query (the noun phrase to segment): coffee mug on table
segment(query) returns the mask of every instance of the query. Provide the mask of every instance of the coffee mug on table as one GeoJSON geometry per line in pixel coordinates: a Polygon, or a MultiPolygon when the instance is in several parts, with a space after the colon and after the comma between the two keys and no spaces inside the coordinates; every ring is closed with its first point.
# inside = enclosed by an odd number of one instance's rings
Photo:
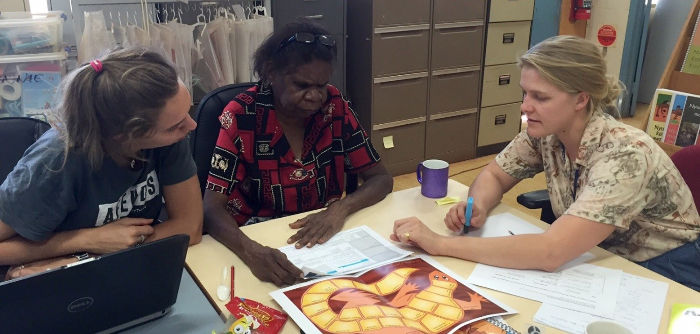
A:
{"type": "Polygon", "coordinates": [[[416,175],[418,181],[421,185],[421,194],[427,197],[434,198],[441,198],[447,195],[448,171],[449,164],[445,161],[434,159],[426,160],[417,165],[416,175]]]}
{"type": "Polygon", "coordinates": [[[587,334],[633,334],[631,330],[620,324],[616,322],[607,320],[600,320],[589,323],[586,327],[585,332],[587,334]]]}

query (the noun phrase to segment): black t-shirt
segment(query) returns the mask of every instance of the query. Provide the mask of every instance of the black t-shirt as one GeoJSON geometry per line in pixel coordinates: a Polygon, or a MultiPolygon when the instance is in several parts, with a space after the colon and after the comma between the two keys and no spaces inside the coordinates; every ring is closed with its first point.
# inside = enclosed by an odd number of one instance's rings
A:
{"type": "Polygon", "coordinates": [[[15,230],[18,234],[30,240],[39,241],[50,237],[54,232],[100,226],[125,217],[157,219],[163,203],[162,186],[172,185],[186,180],[196,173],[196,167],[192,159],[186,139],[169,146],[142,151],[146,161],[138,168],[120,167],[111,158],[105,157],[101,168],[96,171],[91,169],[86,159],[78,154],[70,153],[64,166],[64,143],[52,128],[28,149],[0,187],[0,219],[15,230]]]}

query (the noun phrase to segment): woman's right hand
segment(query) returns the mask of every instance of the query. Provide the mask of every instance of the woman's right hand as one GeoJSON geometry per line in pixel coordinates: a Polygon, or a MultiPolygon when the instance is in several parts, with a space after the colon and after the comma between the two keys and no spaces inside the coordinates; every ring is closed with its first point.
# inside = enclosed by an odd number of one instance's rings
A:
{"type": "Polygon", "coordinates": [[[278,286],[295,284],[303,278],[303,272],[289,261],[284,253],[277,249],[265,246],[253,241],[246,247],[243,259],[256,277],[261,280],[271,282],[278,286]]]}
{"type": "MultiPolygon", "coordinates": [[[[451,207],[444,219],[446,227],[452,231],[457,232],[462,232],[465,221],[465,216],[466,202],[462,201],[451,207]]],[[[475,202],[472,207],[472,214],[470,226],[475,228],[479,228],[483,226],[487,217],[487,213],[480,209],[478,205],[475,202]]]]}
{"type": "Polygon", "coordinates": [[[141,243],[155,232],[151,224],[154,219],[138,218],[123,218],[97,228],[91,228],[86,230],[89,231],[87,243],[89,245],[85,251],[98,254],[103,254],[113,252],[131,247],[141,243]]]}

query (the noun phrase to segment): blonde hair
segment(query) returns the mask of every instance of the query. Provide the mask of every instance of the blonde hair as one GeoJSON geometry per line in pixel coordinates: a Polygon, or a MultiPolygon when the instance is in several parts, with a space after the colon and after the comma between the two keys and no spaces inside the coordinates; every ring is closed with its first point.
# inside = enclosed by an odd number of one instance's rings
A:
{"type": "Polygon", "coordinates": [[[596,111],[603,111],[619,118],[618,99],[624,91],[624,87],[620,81],[613,78],[607,74],[606,64],[600,51],[596,45],[580,37],[562,35],[551,37],[535,45],[518,59],[518,67],[528,66],[537,70],[540,75],[563,91],[573,94],[584,92],[588,94],[590,98],[587,108],[589,116],[596,111]]]}
{"type": "Polygon", "coordinates": [[[157,120],[167,100],[178,92],[179,86],[176,72],[169,62],[158,53],[141,48],[132,48],[115,51],[101,59],[102,68],[99,72],[88,63],[70,73],[59,85],[57,107],[52,111],[51,123],[59,132],[65,143],[65,159],[72,152],[82,154],[93,169],[99,169],[106,154],[114,158],[139,158],[130,156],[124,144],[135,138],[143,137],[154,131],[157,120]]]}

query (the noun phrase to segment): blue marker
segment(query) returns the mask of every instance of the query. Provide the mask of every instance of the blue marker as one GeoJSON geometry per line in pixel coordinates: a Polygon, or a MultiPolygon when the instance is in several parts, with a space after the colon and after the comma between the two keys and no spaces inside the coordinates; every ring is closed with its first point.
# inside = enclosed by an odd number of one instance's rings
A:
{"type": "Polygon", "coordinates": [[[463,228],[463,233],[466,234],[468,233],[468,227],[470,226],[470,222],[472,217],[472,212],[473,204],[474,200],[473,197],[468,197],[467,202],[465,213],[465,222],[463,228]]]}

